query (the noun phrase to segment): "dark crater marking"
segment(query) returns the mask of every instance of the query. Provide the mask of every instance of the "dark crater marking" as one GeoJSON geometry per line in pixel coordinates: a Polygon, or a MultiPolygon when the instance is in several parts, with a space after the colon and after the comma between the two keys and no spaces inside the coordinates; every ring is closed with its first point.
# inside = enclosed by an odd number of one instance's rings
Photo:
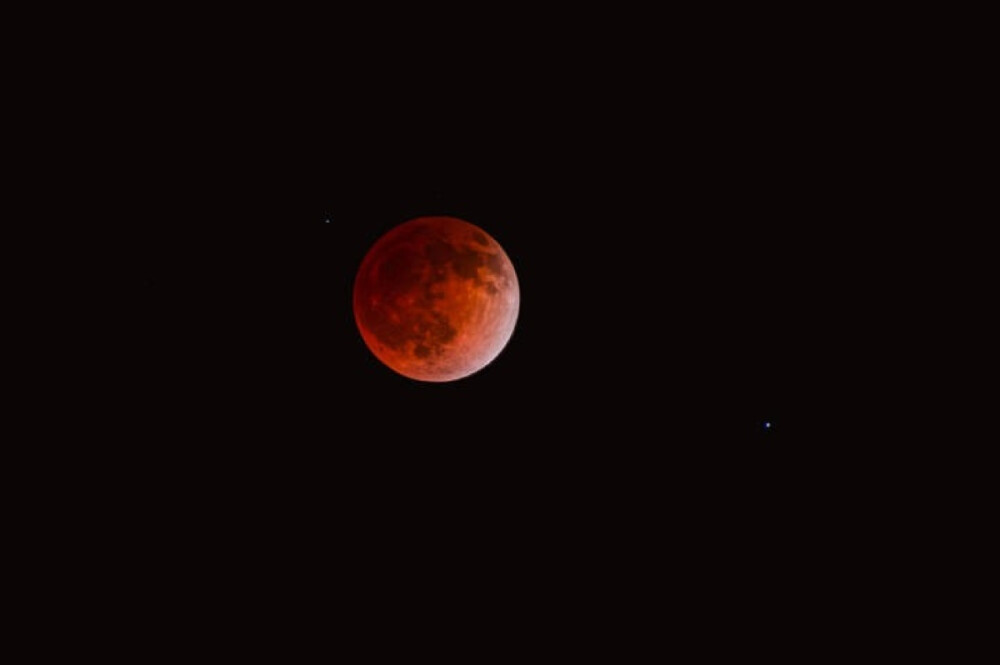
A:
{"type": "Polygon", "coordinates": [[[376,278],[380,288],[386,295],[397,295],[410,289],[421,281],[423,272],[422,259],[417,253],[407,249],[401,249],[393,252],[377,266],[376,278]]]}
{"type": "Polygon", "coordinates": [[[365,326],[377,339],[389,348],[400,350],[409,342],[417,342],[414,352],[417,357],[426,358],[432,354],[439,355],[443,352],[442,346],[455,338],[457,331],[451,324],[446,315],[428,309],[430,304],[426,299],[421,299],[414,307],[406,311],[401,311],[389,306],[369,307],[364,309],[362,318],[365,326]],[[393,317],[394,312],[399,318],[398,323],[393,317]]]}
{"type": "Polygon", "coordinates": [[[503,256],[499,254],[486,254],[485,265],[488,271],[493,274],[499,276],[503,276],[506,274],[505,267],[505,262],[503,256]]]}
{"type": "MultiPolygon", "coordinates": [[[[473,280],[478,284],[482,283],[478,270],[482,266],[490,267],[490,260],[494,257],[488,253],[470,248],[457,248],[453,245],[439,240],[434,240],[425,247],[425,255],[434,267],[450,266],[460,278],[473,280]]],[[[432,279],[438,281],[438,271],[435,270],[432,279]]],[[[446,279],[442,275],[439,279],[446,279]]],[[[499,265],[503,266],[501,260],[499,265]]]]}

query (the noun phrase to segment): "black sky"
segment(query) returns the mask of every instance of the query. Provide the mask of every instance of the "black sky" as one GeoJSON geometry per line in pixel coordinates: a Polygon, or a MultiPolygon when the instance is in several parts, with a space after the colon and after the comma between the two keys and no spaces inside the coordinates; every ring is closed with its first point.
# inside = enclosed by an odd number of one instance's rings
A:
{"type": "Polygon", "coordinates": [[[848,275],[837,254],[854,222],[843,214],[851,185],[850,133],[826,86],[824,55],[798,59],[741,41],[728,53],[671,48],[654,60],[648,43],[614,59],[600,48],[565,68],[554,55],[537,61],[487,58],[465,67],[443,52],[416,65],[349,67],[321,82],[318,69],[195,81],[199,111],[179,114],[151,144],[171,178],[146,181],[164,222],[150,225],[144,237],[142,304],[158,341],[154,361],[165,373],[158,387],[169,408],[210,418],[229,434],[204,452],[218,463],[237,447],[288,465],[320,470],[346,455],[374,473],[383,455],[398,457],[429,475],[465,476],[460,458],[495,476],[578,463],[595,472],[607,465],[653,474],[676,455],[699,465],[717,454],[768,458],[782,440],[832,416],[820,396],[844,358],[838,291],[848,275]],[[508,347],[490,367],[466,380],[444,385],[417,384],[388,371],[367,351],[354,325],[350,295],[355,272],[369,246],[387,230],[418,215],[454,215],[481,226],[501,242],[518,271],[523,298],[518,326],[508,347]]]}
{"type": "Polygon", "coordinates": [[[632,543],[637,560],[653,555],[666,533],[686,542],[675,558],[724,574],[723,552],[739,547],[763,559],[804,517],[785,497],[825,474],[822,452],[793,444],[835,425],[844,399],[836,383],[849,374],[856,320],[847,318],[849,286],[859,278],[842,251],[865,227],[852,205],[858,197],[856,138],[826,50],[745,37],[722,50],[702,41],[647,36],[586,45],[465,58],[468,44],[418,59],[309,47],[313,67],[245,67],[242,75],[196,78],[194,98],[167,109],[163,128],[145,147],[161,156],[160,177],[134,176],[155,211],[138,247],[139,308],[148,343],[135,368],[146,388],[134,397],[145,438],[138,484],[172,489],[157,511],[188,514],[205,536],[227,542],[266,533],[263,549],[282,559],[278,540],[302,555],[301,583],[333,556],[349,569],[379,568],[379,584],[414,582],[391,555],[406,549],[410,566],[447,542],[470,549],[454,566],[472,566],[486,550],[524,563],[526,542],[544,550],[556,578],[569,576],[568,553],[632,543]],[[400,377],[379,363],[360,340],[351,311],[352,279],[366,251],[387,229],[422,215],[454,215],[482,227],[502,244],[518,272],[522,299],[518,325],[507,348],[488,368],[458,383],[425,384],[400,377]]]}

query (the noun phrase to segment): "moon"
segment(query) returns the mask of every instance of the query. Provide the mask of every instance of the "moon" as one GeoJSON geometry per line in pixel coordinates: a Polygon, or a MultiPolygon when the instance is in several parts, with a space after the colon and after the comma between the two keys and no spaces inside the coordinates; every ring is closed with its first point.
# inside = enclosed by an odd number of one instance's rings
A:
{"type": "Polygon", "coordinates": [[[484,368],[498,356],[512,336],[518,316],[520,298],[519,283],[511,261],[498,242],[480,228],[456,217],[419,217],[395,227],[378,239],[363,259],[354,282],[353,297],[354,317],[365,344],[382,363],[401,375],[420,381],[446,382],[464,378],[484,368]]]}

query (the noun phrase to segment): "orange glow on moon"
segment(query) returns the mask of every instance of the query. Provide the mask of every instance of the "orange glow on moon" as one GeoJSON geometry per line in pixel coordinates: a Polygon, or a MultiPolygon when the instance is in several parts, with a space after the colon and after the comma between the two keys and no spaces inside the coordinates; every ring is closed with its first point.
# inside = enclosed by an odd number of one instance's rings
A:
{"type": "Polygon", "coordinates": [[[465,221],[450,217],[420,217],[393,228],[378,240],[363,259],[354,284],[353,305],[356,323],[367,346],[380,361],[403,376],[423,381],[442,382],[463,378],[483,368],[497,357],[512,336],[519,309],[519,284],[511,261],[499,244],[483,230],[465,221]]]}

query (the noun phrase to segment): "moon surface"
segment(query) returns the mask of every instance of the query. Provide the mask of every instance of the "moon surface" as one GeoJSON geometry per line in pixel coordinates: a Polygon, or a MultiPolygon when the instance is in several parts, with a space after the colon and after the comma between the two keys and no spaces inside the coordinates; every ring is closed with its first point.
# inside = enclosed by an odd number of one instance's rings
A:
{"type": "Polygon", "coordinates": [[[415,218],[390,230],[375,243],[361,263],[354,285],[353,306],[356,323],[367,346],[382,363],[402,375],[419,381],[448,382],[473,374],[493,361],[508,343],[516,323],[520,301],[519,284],[511,261],[498,242],[477,226],[456,218],[439,216],[415,218]]]}

